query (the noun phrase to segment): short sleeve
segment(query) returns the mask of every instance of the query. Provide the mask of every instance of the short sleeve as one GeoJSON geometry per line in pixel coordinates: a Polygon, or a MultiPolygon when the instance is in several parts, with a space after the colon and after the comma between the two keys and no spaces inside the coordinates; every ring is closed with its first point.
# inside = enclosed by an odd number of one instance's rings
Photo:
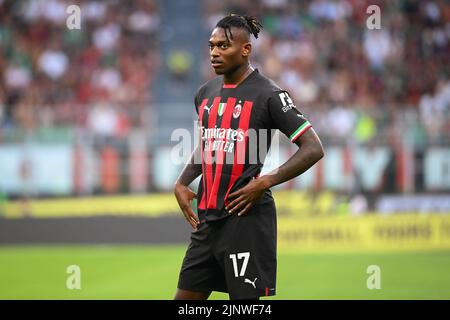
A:
{"type": "Polygon", "coordinates": [[[199,114],[199,90],[195,96],[194,100],[194,104],[195,108],[197,114],[199,114]]]}
{"type": "Polygon", "coordinates": [[[282,132],[293,142],[296,140],[311,127],[311,124],[297,108],[286,90],[284,91],[280,91],[274,91],[269,98],[268,104],[269,112],[272,122],[273,128],[278,129],[282,132]]]}
{"type": "Polygon", "coordinates": [[[200,112],[199,108],[200,109],[204,94],[205,88],[205,86],[201,86],[197,91],[194,100],[195,109],[198,116],[200,112]]]}

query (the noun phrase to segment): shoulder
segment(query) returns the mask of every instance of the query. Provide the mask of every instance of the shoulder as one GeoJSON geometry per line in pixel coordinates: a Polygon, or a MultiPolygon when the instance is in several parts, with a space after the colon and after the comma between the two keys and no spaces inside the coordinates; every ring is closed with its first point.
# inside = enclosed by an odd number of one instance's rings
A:
{"type": "Polygon", "coordinates": [[[274,96],[281,92],[282,92],[286,91],[282,89],[276,82],[269,78],[258,72],[255,76],[253,82],[252,80],[252,84],[256,87],[254,88],[259,92],[261,97],[267,99],[269,99],[274,96]]]}
{"type": "Polygon", "coordinates": [[[197,91],[196,96],[203,96],[212,90],[216,90],[217,88],[221,89],[220,88],[222,84],[222,77],[219,76],[209,80],[201,85],[197,91]]]}

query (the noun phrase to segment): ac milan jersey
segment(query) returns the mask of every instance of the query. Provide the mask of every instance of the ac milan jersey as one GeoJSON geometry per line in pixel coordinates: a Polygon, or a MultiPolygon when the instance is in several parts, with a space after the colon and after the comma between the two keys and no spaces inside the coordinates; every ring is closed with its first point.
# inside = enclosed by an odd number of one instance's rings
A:
{"type": "MultiPolygon", "coordinates": [[[[195,98],[196,110],[199,116],[202,170],[202,175],[197,194],[197,207],[200,220],[211,221],[228,216],[224,207],[229,203],[228,195],[249,183],[253,178],[257,178],[263,166],[265,157],[270,147],[272,137],[275,129],[279,129],[293,142],[312,126],[294,104],[287,91],[280,89],[274,82],[260,74],[257,69],[237,85],[223,85],[223,77],[218,77],[206,83],[199,89],[195,98]]],[[[273,201],[269,190],[260,201],[273,201]]]]}

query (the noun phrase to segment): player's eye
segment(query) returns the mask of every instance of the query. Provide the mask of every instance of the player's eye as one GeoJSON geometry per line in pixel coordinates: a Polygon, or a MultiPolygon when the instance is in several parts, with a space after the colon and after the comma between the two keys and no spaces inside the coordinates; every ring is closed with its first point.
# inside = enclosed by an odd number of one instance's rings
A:
{"type": "MultiPolygon", "coordinates": [[[[229,48],[229,44],[225,43],[217,45],[218,48],[222,50],[224,50],[228,48],[229,48]]],[[[210,50],[213,50],[216,45],[212,44],[210,44],[208,45],[210,50]]]]}

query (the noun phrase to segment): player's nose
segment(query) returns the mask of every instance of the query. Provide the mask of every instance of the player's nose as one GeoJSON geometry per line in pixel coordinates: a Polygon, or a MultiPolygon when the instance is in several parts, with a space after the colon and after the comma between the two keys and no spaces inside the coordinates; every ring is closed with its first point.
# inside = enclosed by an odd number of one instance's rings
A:
{"type": "Polygon", "coordinates": [[[211,61],[213,58],[217,58],[219,55],[217,48],[218,47],[213,47],[212,50],[210,50],[211,61]]]}

